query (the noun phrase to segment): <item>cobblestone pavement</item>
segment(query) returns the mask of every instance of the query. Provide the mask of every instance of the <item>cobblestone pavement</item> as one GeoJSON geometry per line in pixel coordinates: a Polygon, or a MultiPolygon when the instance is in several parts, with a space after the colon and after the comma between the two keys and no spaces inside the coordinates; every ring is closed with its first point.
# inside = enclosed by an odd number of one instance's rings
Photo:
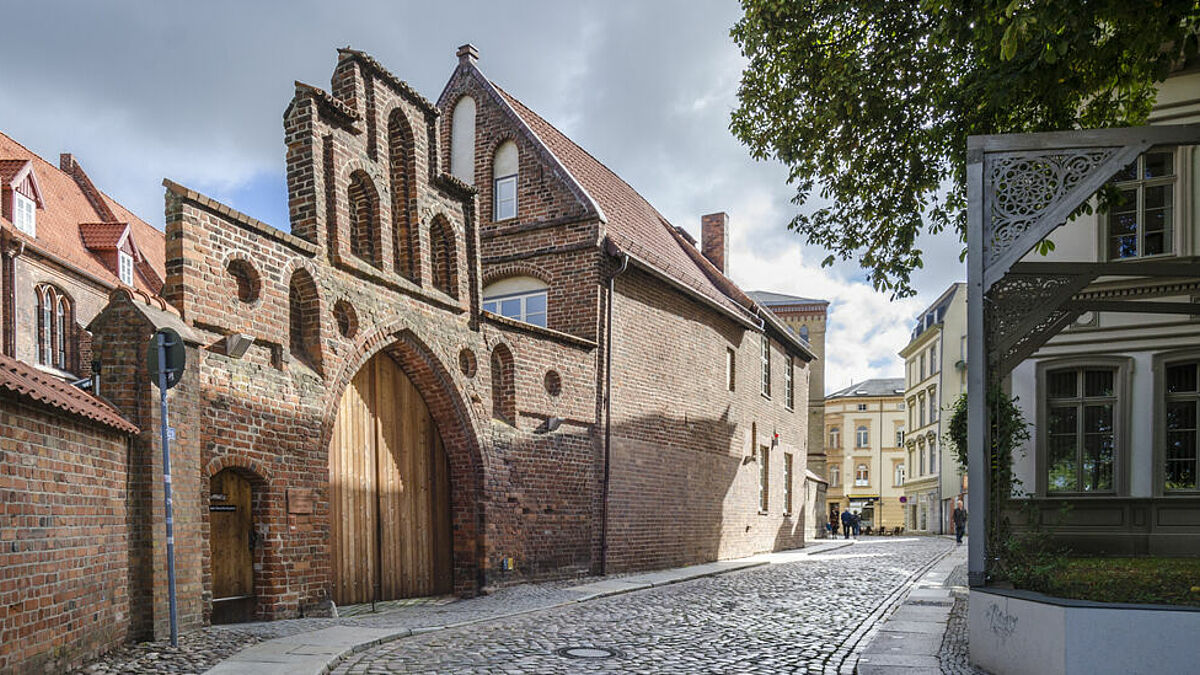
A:
{"type": "Polygon", "coordinates": [[[918,538],[862,538],[854,547],[801,559],[522,615],[501,621],[439,631],[398,640],[351,657],[336,667],[334,673],[568,673],[601,671],[639,673],[851,673],[858,656],[855,649],[909,581],[954,545],[941,537],[918,538]],[[563,650],[585,648],[572,655],[563,650]]]}
{"type": "Polygon", "coordinates": [[[312,618],[215,626],[180,635],[178,647],[173,647],[165,640],[127,645],[80,669],[76,673],[128,674],[162,672],[199,674],[245,648],[262,641],[340,625],[402,629],[454,624],[508,613],[554,605],[578,597],[569,588],[593,579],[586,578],[515,586],[499,589],[486,596],[448,603],[430,602],[414,605],[407,603],[383,603],[385,611],[364,614],[360,606],[350,613],[354,616],[338,618],[312,618]]]}
{"type": "Polygon", "coordinates": [[[988,675],[987,671],[971,666],[969,662],[968,641],[968,625],[967,568],[965,564],[958,566],[946,581],[946,586],[954,589],[955,601],[950,613],[939,656],[940,667],[944,675],[988,675]]]}

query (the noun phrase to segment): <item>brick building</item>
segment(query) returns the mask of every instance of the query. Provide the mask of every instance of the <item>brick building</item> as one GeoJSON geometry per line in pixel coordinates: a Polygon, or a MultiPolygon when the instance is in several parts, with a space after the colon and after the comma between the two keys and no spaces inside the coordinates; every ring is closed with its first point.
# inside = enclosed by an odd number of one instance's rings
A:
{"type": "Polygon", "coordinates": [[[91,335],[86,327],[117,291],[149,300],[161,285],[163,276],[163,235],[97,189],[72,155],[63,154],[57,167],[0,133],[0,484],[0,653],[0,672],[61,672],[122,642],[131,632],[131,566],[152,519],[139,517],[129,480],[136,470],[127,453],[139,430],[109,403],[84,390],[94,388],[91,335]]]}
{"type": "MultiPolygon", "coordinates": [[[[435,105],[361,51],[340,49],[329,92],[299,82],[284,114],[290,231],[274,228],[171,181],[165,181],[167,230],[161,295],[118,290],[89,325],[104,394],[139,431],[128,440],[128,519],[146,526],[129,533],[129,634],[164,634],[167,624],[156,391],[144,369],[145,342],[161,326],[176,329],[187,343],[188,371],[170,393],[179,615],[183,630],[215,621],[325,614],[336,603],[447,593],[469,595],[524,580],[679,565],[803,545],[802,480],[805,470],[810,348],[724,276],[725,245],[698,247],[687,232],[670,224],[626,183],[480,72],[469,45],[435,105]]],[[[706,244],[725,241],[727,217],[711,213],[701,227],[706,244]]]]}

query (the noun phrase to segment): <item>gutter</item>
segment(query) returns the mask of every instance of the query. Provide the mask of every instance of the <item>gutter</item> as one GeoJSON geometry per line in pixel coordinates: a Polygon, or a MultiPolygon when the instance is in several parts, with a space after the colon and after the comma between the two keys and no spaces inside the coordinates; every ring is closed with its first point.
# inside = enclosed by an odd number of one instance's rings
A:
{"type": "Polygon", "coordinates": [[[758,330],[763,330],[762,319],[758,317],[758,323],[747,317],[737,313],[662,271],[651,263],[621,249],[609,239],[608,245],[609,253],[624,257],[627,263],[632,263],[638,268],[710,308],[731,319],[746,328],[758,330]]]}
{"type": "Polygon", "coordinates": [[[605,382],[605,425],[604,462],[602,486],[602,502],[600,556],[600,574],[605,576],[607,567],[608,539],[608,509],[610,480],[611,434],[612,366],[612,338],[613,302],[615,295],[615,278],[627,270],[631,257],[627,254],[623,254],[621,267],[610,276],[607,303],[607,319],[605,345],[606,351],[605,382]]]}

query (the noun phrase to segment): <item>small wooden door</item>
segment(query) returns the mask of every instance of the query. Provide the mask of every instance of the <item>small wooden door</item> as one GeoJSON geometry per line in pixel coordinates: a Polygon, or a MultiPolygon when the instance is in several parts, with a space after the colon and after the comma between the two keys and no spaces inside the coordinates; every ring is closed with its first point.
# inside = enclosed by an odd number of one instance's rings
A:
{"type": "Polygon", "coordinates": [[[390,356],[381,354],[370,361],[353,379],[342,398],[330,445],[331,515],[334,602],[342,605],[448,593],[452,590],[449,473],[443,444],[429,411],[413,384],[390,356]]]}
{"type": "Polygon", "coordinates": [[[230,616],[230,620],[236,620],[230,613],[222,610],[224,605],[253,605],[242,601],[254,597],[253,576],[253,543],[252,495],[250,482],[231,469],[226,469],[212,477],[210,499],[210,537],[213,597],[214,605],[214,622],[221,622],[220,617],[230,616]]]}

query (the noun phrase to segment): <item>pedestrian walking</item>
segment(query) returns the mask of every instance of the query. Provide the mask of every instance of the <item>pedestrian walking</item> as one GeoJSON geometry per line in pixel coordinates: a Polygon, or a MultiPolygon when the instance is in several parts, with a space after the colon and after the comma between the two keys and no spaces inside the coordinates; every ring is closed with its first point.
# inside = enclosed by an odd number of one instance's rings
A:
{"type": "Polygon", "coordinates": [[[955,529],[956,544],[961,545],[965,531],[967,519],[967,513],[961,499],[956,501],[956,506],[953,515],[953,521],[955,529]]]}
{"type": "Polygon", "coordinates": [[[861,535],[861,518],[860,514],[855,513],[853,517],[853,533],[856,538],[861,535]]]}
{"type": "Polygon", "coordinates": [[[843,528],[844,539],[849,539],[854,526],[854,515],[849,511],[845,511],[841,513],[842,530],[843,528]]]}

